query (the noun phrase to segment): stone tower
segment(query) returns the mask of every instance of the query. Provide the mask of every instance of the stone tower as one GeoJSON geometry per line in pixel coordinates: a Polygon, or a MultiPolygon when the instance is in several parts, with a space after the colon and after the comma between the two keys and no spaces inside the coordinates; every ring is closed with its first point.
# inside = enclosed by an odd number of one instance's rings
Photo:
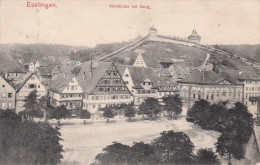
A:
{"type": "Polygon", "coordinates": [[[153,25],[151,28],[150,26],[149,33],[151,37],[156,37],[157,35],[157,30],[153,25]]]}
{"type": "Polygon", "coordinates": [[[195,27],[194,30],[193,30],[191,35],[187,37],[189,42],[196,43],[196,44],[200,44],[201,37],[197,34],[195,27]]]}

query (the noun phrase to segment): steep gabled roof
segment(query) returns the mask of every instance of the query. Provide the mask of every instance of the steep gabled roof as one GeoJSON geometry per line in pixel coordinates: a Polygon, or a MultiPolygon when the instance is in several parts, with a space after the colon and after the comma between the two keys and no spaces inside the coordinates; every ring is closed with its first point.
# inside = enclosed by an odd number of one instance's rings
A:
{"type": "Polygon", "coordinates": [[[90,61],[89,61],[84,63],[80,66],[78,66],[71,71],[73,72],[63,75],[65,74],[61,74],[58,78],[53,81],[50,87],[51,90],[58,92],[62,92],[74,76],[76,78],[83,91],[87,93],[91,93],[96,86],[100,80],[104,75],[108,69],[112,64],[112,62],[93,62],[92,65],[90,61]],[[91,64],[92,66],[92,72],[91,69],[91,64]]]}
{"type": "Polygon", "coordinates": [[[170,79],[171,75],[169,71],[167,69],[159,68],[147,68],[128,66],[130,67],[127,67],[130,73],[135,88],[142,88],[141,83],[142,83],[144,79],[149,78],[153,83],[153,84],[152,88],[156,88],[160,86],[167,86],[175,84],[176,83],[172,80],[174,79],[170,79]],[[167,78],[168,77],[170,78],[167,78]]]}
{"type": "Polygon", "coordinates": [[[65,76],[63,75],[58,76],[55,80],[51,82],[50,90],[52,90],[60,93],[66,88],[68,84],[72,79],[74,76],[73,74],[69,74],[65,76]]]}
{"type": "Polygon", "coordinates": [[[78,71],[77,79],[84,92],[89,93],[91,93],[96,86],[100,80],[104,75],[108,69],[111,65],[115,65],[111,62],[93,62],[92,65],[90,61],[87,62],[83,63],[79,72],[78,71]],[[91,70],[91,64],[93,69],[91,70]],[[85,76],[85,80],[84,78],[85,76]]]}
{"type": "Polygon", "coordinates": [[[0,53],[0,73],[25,73],[24,69],[18,64],[14,61],[7,55],[0,53]]]}
{"type": "Polygon", "coordinates": [[[29,73],[24,77],[26,77],[24,81],[23,81],[19,84],[16,85],[16,89],[18,93],[20,90],[32,76],[33,75],[35,74],[33,73],[29,73]]]}
{"type": "Polygon", "coordinates": [[[7,82],[15,91],[15,86],[3,76],[0,74],[0,76],[5,82],[6,80],[6,84],[7,82]]]}

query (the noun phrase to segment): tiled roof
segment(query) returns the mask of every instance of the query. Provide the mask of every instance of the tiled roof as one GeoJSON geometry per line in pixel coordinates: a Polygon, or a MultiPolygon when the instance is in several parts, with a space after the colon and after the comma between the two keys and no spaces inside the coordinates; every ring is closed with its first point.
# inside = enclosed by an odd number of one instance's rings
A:
{"type": "Polygon", "coordinates": [[[104,75],[105,73],[112,64],[112,62],[93,62],[92,65],[92,77],[91,74],[91,62],[90,61],[86,62],[76,68],[70,73],[65,76],[63,74],[53,81],[51,85],[50,89],[61,93],[68,84],[73,77],[77,77],[76,78],[83,91],[87,93],[91,93],[96,86],[97,84],[104,75]]]}
{"type": "MultiPolygon", "coordinates": [[[[127,65],[121,65],[115,64],[115,65],[121,76],[123,75],[127,66],[127,65]]],[[[128,66],[128,67],[129,67],[130,66],[128,66]]]]}
{"type": "Polygon", "coordinates": [[[13,84],[3,76],[1,74],[0,77],[3,77],[1,78],[5,81],[15,90],[15,88],[14,84],[13,84]]]}
{"type": "Polygon", "coordinates": [[[74,76],[73,74],[69,74],[65,76],[63,75],[61,75],[55,79],[55,80],[51,82],[50,90],[52,90],[60,93],[61,92],[65,89],[68,84],[74,76]]]}
{"type": "Polygon", "coordinates": [[[83,63],[81,68],[76,78],[77,78],[78,81],[84,92],[89,93],[91,93],[96,86],[97,84],[104,75],[108,69],[112,64],[112,62],[92,62],[92,68],[95,68],[93,69],[92,70],[92,75],[91,72],[91,62],[89,61],[84,63],[83,63]],[[83,76],[84,77],[85,75],[85,80],[84,80],[83,76]]]}
{"type": "Polygon", "coordinates": [[[25,73],[25,72],[22,67],[11,59],[8,55],[2,54],[0,52],[0,73],[7,73],[5,72],[12,73],[25,73]]]}
{"type": "Polygon", "coordinates": [[[35,74],[33,73],[29,73],[29,72],[25,75],[25,79],[20,83],[16,85],[16,89],[18,93],[20,90],[32,76],[33,75],[35,74]]]}
{"type": "Polygon", "coordinates": [[[166,69],[162,68],[150,68],[134,67],[130,66],[128,67],[127,67],[130,73],[135,88],[142,88],[141,83],[144,79],[149,78],[153,83],[153,84],[152,88],[156,88],[160,86],[168,86],[177,83],[173,81],[173,79],[166,78],[171,76],[170,72],[166,69]]]}
{"type": "Polygon", "coordinates": [[[52,75],[53,68],[55,67],[54,64],[50,64],[44,67],[38,67],[37,69],[39,72],[41,76],[48,75],[52,75]]]}
{"type": "Polygon", "coordinates": [[[213,84],[211,85],[217,84],[221,81],[225,79],[226,80],[232,84],[241,84],[238,81],[227,73],[221,72],[223,73],[218,74],[212,71],[201,71],[195,70],[192,72],[184,78],[183,79],[178,81],[180,83],[184,83],[201,84],[209,84],[207,85],[213,84]]]}

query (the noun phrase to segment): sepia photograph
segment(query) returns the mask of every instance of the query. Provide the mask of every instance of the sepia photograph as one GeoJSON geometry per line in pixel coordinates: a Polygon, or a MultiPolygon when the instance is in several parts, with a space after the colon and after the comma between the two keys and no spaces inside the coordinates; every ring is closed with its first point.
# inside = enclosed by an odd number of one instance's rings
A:
{"type": "Polygon", "coordinates": [[[56,0],[0,0],[0,165],[260,165],[260,0],[56,0]]]}

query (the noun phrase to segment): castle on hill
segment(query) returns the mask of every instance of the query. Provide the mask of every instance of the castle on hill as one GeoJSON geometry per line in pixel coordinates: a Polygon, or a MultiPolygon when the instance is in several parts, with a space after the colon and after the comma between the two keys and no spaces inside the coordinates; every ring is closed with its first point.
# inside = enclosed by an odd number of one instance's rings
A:
{"type": "Polygon", "coordinates": [[[182,39],[178,37],[168,37],[160,35],[157,34],[157,30],[153,25],[151,28],[150,26],[149,32],[150,38],[151,40],[155,40],[157,39],[158,41],[158,38],[163,39],[164,39],[164,41],[168,39],[171,40],[175,40],[183,42],[187,42],[195,44],[200,44],[201,37],[198,35],[196,29],[194,28],[191,35],[187,37],[187,41],[186,39],[182,39]]]}

